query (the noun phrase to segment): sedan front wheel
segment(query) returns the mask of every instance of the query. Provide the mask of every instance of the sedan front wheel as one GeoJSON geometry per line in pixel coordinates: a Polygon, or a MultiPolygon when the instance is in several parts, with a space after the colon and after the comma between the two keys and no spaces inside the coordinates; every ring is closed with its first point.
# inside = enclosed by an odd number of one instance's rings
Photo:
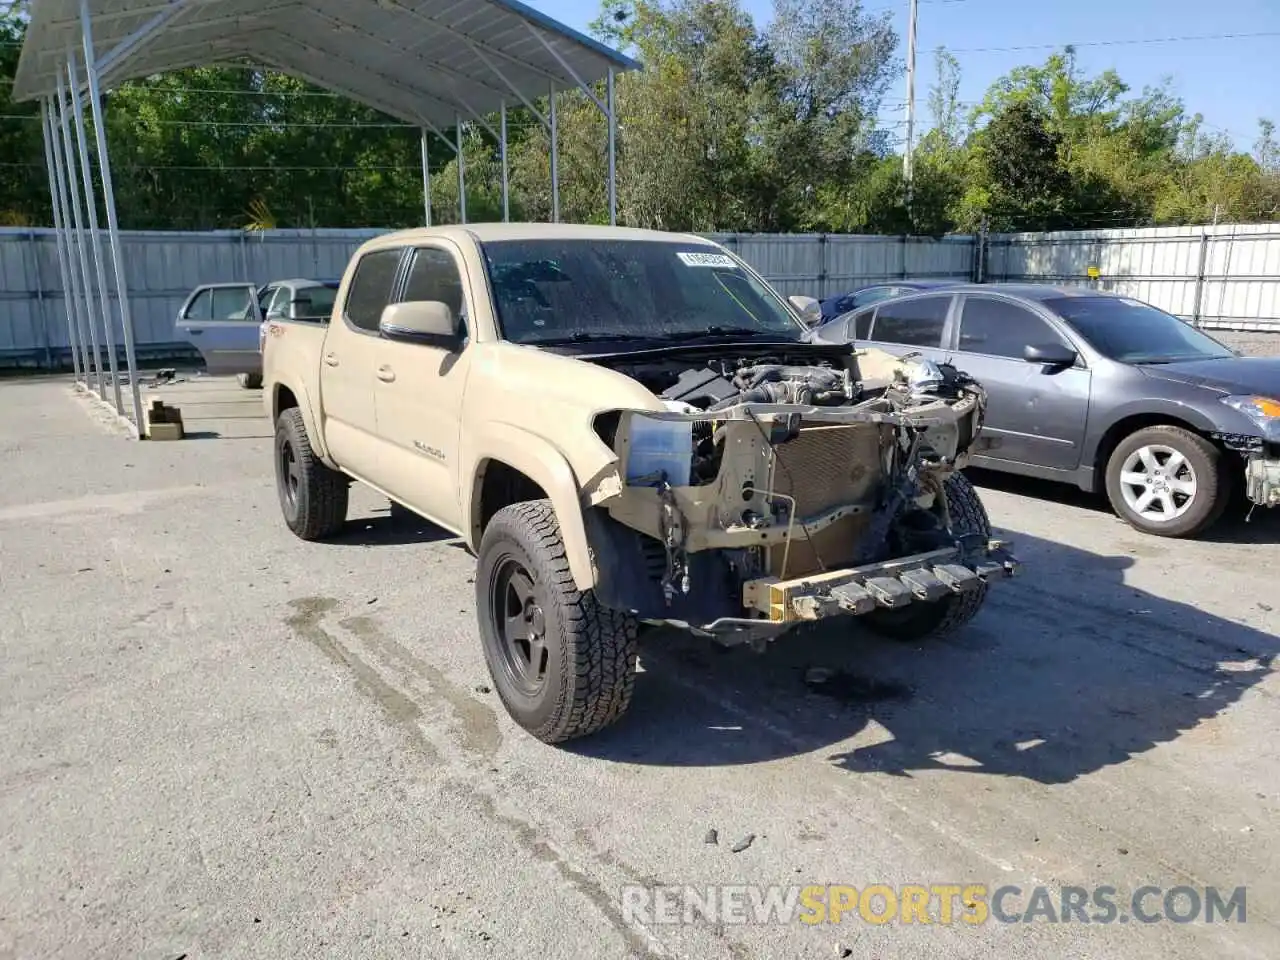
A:
{"type": "Polygon", "coordinates": [[[1118,515],[1136,529],[1159,536],[1174,537],[1192,537],[1205,530],[1220,518],[1228,502],[1229,488],[1222,476],[1221,451],[1205,438],[1188,430],[1170,425],[1160,425],[1139,430],[1122,440],[1111,455],[1106,468],[1106,489],[1111,505],[1118,515]]]}

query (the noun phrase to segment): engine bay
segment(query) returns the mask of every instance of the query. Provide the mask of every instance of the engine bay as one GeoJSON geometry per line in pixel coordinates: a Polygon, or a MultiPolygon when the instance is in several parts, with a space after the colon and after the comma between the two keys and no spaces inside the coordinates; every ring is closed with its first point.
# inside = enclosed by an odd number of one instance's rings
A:
{"type": "MultiPolygon", "coordinates": [[[[720,349],[697,348],[656,356],[608,356],[595,360],[642,383],[672,412],[698,415],[726,411],[742,404],[775,404],[825,408],[856,408],[870,412],[903,413],[941,402],[956,401],[981,390],[973,380],[949,365],[893,357],[880,351],[864,371],[867,352],[856,353],[846,346],[798,344],[794,347],[735,347],[720,349]]],[[[722,432],[714,418],[702,417],[693,422],[692,485],[711,483],[718,474],[723,451],[722,432]]],[[[797,437],[800,427],[798,416],[766,422],[768,442],[775,446],[797,437]]],[[[967,447],[974,437],[957,437],[957,446],[967,447]]]]}

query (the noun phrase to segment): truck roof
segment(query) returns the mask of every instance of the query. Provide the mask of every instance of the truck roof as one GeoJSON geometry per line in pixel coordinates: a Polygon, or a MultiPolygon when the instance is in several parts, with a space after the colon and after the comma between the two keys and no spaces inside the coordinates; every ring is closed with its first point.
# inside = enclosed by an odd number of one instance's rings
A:
{"type": "Polygon", "coordinates": [[[365,249],[370,249],[409,244],[435,239],[450,239],[456,242],[471,239],[481,242],[509,240],[560,239],[662,241],[669,242],[676,241],[712,245],[712,241],[696,235],[656,230],[600,225],[534,222],[494,223],[455,224],[405,229],[383,234],[366,242],[365,249]]]}

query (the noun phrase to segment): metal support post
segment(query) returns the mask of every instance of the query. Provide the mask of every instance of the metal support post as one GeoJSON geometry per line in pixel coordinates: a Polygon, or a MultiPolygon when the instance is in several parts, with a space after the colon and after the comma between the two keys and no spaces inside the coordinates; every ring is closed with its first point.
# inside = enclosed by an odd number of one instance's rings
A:
{"type": "Polygon", "coordinates": [[[915,109],[914,88],[916,65],[917,0],[910,0],[908,16],[908,36],[906,90],[906,141],[904,153],[904,179],[906,191],[906,204],[909,217],[911,211],[913,195],[913,161],[915,109]]]}
{"type": "Polygon", "coordinates": [[[420,145],[421,157],[422,182],[425,226],[432,226],[430,171],[429,161],[428,138],[429,134],[427,128],[420,128],[421,136],[420,145]]]}
{"type": "Polygon", "coordinates": [[[465,161],[463,142],[463,127],[461,115],[455,115],[456,121],[456,147],[458,178],[460,222],[465,225],[467,221],[466,206],[465,161]]]}
{"type": "Polygon", "coordinates": [[[507,113],[505,99],[500,103],[500,143],[503,222],[509,222],[510,216],[509,191],[509,171],[508,148],[507,113]]]}
{"type": "Polygon", "coordinates": [[[610,225],[616,225],[617,221],[616,158],[616,116],[615,93],[615,71],[610,67],[607,76],[607,115],[606,119],[608,127],[608,201],[610,221],[610,225]]]}
{"type": "Polygon", "coordinates": [[[72,321],[76,347],[80,357],[81,381],[86,390],[90,389],[90,363],[86,319],[81,298],[79,276],[73,252],[72,233],[68,186],[65,177],[63,140],[61,134],[59,112],[53,105],[52,98],[48,98],[52,147],[56,181],[58,210],[62,226],[62,243],[66,253],[69,285],[63,289],[67,299],[69,317],[72,321]]]}
{"type": "Polygon", "coordinates": [[[552,214],[552,222],[560,222],[559,181],[558,131],[556,96],[556,90],[553,84],[550,90],[549,105],[550,163],[552,214]]]}
{"type": "Polygon", "coordinates": [[[132,315],[124,269],[115,201],[101,100],[98,72],[94,51],[88,0],[81,0],[80,7],[84,55],[103,193],[117,294],[117,300],[124,339],[127,370],[130,381],[134,430],[140,438],[145,431],[134,337],[132,315]]]}
{"type": "Polygon", "coordinates": [[[83,105],[79,93],[74,49],[68,49],[67,70],[80,164],[82,182],[84,187],[89,230],[92,240],[95,277],[99,293],[101,314],[103,318],[105,347],[112,385],[114,405],[118,416],[124,413],[119,382],[116,352],[113,333],[114,322],[108,294],[107,282],[102,253],[102,237],[99,229],[96,200],[84,121],[83,105]]]}
{"type": "Polygon", "coordinates": [[[54,161],[53,139],[50,103],[47,98],[41,101],[42,124],[47,172],[49,181],[57,256],[59,265],[60,280],[67,325],[68,345],[71,355],[76,382],[82,380],[82,365],[70,291],[69,260],[66,249],[59,198],[59,190],[54,161]]]}
{"type": "Polygon", "coordinates": [[[68,190],[71,201],[72,221],[75,233],[80,285],[80,295],[84,308],[84,314],[89,330],[89,339],[91,350],[91,364],[101,399],[106,400],[105,384],[101,368],[101,356],[98,345],[95,314],[88,265],[88,239],[82,223],[81,195],[71,143],[70,127],[63,72],[59,71],[57,81],[57,90],[68,190]]]}

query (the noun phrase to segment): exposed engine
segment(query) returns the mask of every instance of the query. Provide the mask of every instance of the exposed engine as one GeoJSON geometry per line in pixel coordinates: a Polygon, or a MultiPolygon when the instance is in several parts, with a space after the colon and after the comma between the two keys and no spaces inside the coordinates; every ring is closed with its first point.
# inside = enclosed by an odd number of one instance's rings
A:
{"type": "MultiPolygon", "coordinates": [[[[885,412],[900,412],[929,403],[958,398],[964,390],[977,389],[972,380],[952,367],[921,360],[911,364],[911,374],[869,379],[860,375],[856,361],[846,349],[799,348],[757,351],[754,356],[701,354],[699,359],[688,356],[657,358],[609,358],[608,364],[644,384],[673,411],[686,413],[717,412],[745,403],[786,404],[822,407],[862,406],[885,412]]],[[[692,483],[711,482],[717,475],[723,450],[713,420],[703,419],[693,425],[692,483]]],[[[793,422],[782,430],[776,422],[770,429],[769,442],[782,443],[794,438],[800,424],[793,422]]]]}
{"type": "MultiPolygon", "coordinates": [[[[634,592],[642,566],[655,594],[639,608],[677,619],[713,619],[740,605],[742,584],[760,577],[795,578],[929,550],[949,543],[941,485],[977,437],[985,404],[981,386],[951,366],[909,356],[806,344],[795,346],[701,348],[662,355],[607,356],[596,360],[645,385],[669,410],[661,428],[643,414],[626,418],[623,466],[628,495],[610,501],[607,509],[618,537],[617,550],[632,556],[633,573],[624,578],[634,592]],[[627,547],[627,529],[644,534],[627,547]]],[[[623,425],[619,411],[597,416],[596,433],[612,447],[623,425]]]]}

